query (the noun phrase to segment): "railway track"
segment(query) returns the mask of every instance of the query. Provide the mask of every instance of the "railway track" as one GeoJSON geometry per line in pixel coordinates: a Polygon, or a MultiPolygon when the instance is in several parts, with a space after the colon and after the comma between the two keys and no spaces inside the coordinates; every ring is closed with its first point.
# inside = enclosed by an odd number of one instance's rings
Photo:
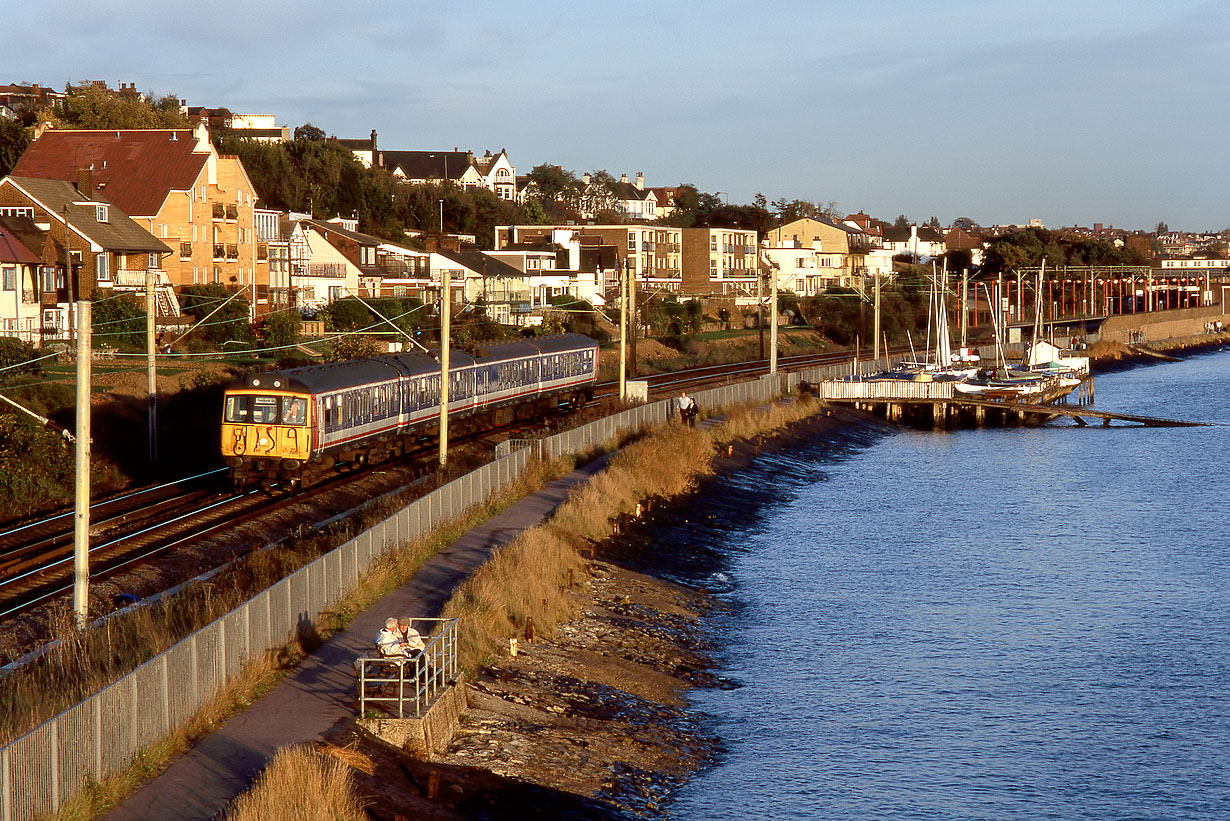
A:
{"type": "MultiPolygon", "coordinates": [[[[360,476],[360,472],[341,473],[294,495],[272,496],[256,491],[239,494],[219,490],[225,468],[100,501],[91,506],[90,584],[105,580],[232,528],[265,517],[273,517],[290,505],[300,504],[310,510],[314,498],[360,476]]],[[[73,570],[73,516],[72,511],[0,531],[0,619],[28,611],[71,593],[73,570]]],[[[645,376],[652,397],[767,374],[767,360],[755,360],[645,376]]],[[[515,423],[497,431],[484,431],[455,442],[459,450],[466,445],[486,451],[495,439],[528,434],[527,428],[540,428],[541,422],[515,423]]],[[[779,370],[795,370],[850,361],[846,352],[780,357],[779,370]]],[[[618,389],[614,381],[597,385],[594,402],[584,414],[614,399],[618,389]]],[[[401,460],[430,469],[436,449],[433,445],[401,460]]],[[[387,491],[397,493],[410,485],[387,491]]],[[[302,521],[305,526],[318,522],[302,521]]]]}
{"type": "MultiPolygon", "coordinates": [[[[310,520],[305,512],[313,509],[313,501],[358,479],[384,471],[396,474],[399,480],[376,495],[403,492],[434,467],[436,447],[433,443],[395,462],[341,472],[296,493],[271,494],[256,490],[239,493],[219,490],[225,469],[95,503],[91,508],[89,564],[91,586],[179,551],[253,522],[284,518],[282,530],[319,525],[319,517],[310,520]],[[293,507],[300,509],[292,515],[283,512],[293,507]]],[[[24,613],[71,594],[73,587],[73,513],[67,512],[0,532],[0,619],[24,613]]],[[[543,420],[532,423],[521,422],[455,439],[454,458],[467,458],[466,447],[486,453],[494,447],[493,437],[525,436],[543,420]]]]}

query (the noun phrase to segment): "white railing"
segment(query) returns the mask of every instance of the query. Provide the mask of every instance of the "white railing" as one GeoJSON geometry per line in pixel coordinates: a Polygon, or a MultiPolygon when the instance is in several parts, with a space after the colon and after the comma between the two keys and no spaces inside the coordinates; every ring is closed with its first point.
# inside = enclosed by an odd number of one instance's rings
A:
{"type": "Polygon", "coordinates": [[[864,399],[873,400],[951,400],[954,395],[953,382],[932,382],[889,379],[866,381],[827,381],[820,384],[821,397],[827,400],[835,401],[864,399]]]}

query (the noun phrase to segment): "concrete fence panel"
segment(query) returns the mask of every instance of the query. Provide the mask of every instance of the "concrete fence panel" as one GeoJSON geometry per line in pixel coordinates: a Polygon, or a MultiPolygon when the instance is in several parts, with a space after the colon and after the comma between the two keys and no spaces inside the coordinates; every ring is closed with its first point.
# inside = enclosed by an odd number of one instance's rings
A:
{"type": "Polygon", "coordinates": [[[237,675],[251,656],[247,632],[248,604],[230,612],[220,620],[225,649],[224,664],[224,682],[237,675]]]}
{"type": "Polygon", "coordinates": [[[56,792],[61,802],[76,796],[89,785],[92,774],[98,772],[98,749],[95,743],[97,699],[91,699],[61,714],[56,720],[56,756],[59,772],[59,781],[56,792]]]}
{"type": "Polygon", "coordinates": [[[18,821],[49,814],[58,808],[58,761],[53,761],[56,721],[48,722],[9,745],[11,749],[10,765],[13,788],[11,793],[16,807],[12,817],[18,821]]]}

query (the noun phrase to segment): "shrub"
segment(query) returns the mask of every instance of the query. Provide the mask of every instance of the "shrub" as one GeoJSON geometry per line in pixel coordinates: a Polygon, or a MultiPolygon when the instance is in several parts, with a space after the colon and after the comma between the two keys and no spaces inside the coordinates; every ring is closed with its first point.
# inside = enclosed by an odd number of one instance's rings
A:
{"type": "Polygon", "coordinates": [[[18,372],[31,373],[39,371],[39,364],[32,361],[38,356],[32,344],[25,342],[13,337],[0,337],[0,377],[6,377],[18,372]]]}
{"type": "Polygon", "coordinates": [[[72,497],[74,464],[73,449],[64,437],[14,413],[0,414],[0,509],[8,512],[6,518],[26,516],[56,504],[61,504],[72,497]]]}
{"type": "Polygon", "coordinates": [[[297,341],[302,329],[302,317],[295,311],[280,311],[265,316],[260,323],[260,329],[266,346],[275,347],[287,347],[292,345],[297,341]]]}

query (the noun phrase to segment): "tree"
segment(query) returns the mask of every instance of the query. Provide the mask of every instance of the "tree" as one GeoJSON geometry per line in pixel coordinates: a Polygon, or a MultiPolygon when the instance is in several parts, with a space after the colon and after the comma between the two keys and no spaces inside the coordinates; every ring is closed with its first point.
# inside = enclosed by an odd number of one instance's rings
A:
{"type": "Polygon", "coordinates": [[[583,192],[583,187],[580,181],[573,173],[558,166],[543,163],[533,168],[527,176],[527,185],[531,191],[530,195],[538,198],[545,211],[553,218],[576,217],[583,192]]]}
{"type": "Polygon", "coordinates": [[[8,175],[28,146],[30,141],[30,131],[18,121],[0,117],[0,178],[8,175]]]}
{"type": "Polygon", "coordinates": [[[37,357],[34,345],[14,337],[0,337],[0,379],[4,379],[15,375],[19,372],[26,373],[37,373],[40,369],[39,363],[35,361],[37,357]]]}
{"type": "Polygon", "coordinates": [[[953,222],[953,226],[967,232],[970,232],[976,230],[980,227],[972,218],[966,217],[958,217],[953,222]]]}
{"type": "Polygon", "coordinates": [[[239,295],[220,284],[188,285],[181,288],[180,299],[183,312],[196,318],[200,324],[194,326],[188,339],[195,346],[211,346],[220,347],[229,343],[251,344],[253,340],[250,322],[250,302],[245,296],[239,295]]]}
{"type": "Polygon", "coordinates": [[[50,122],[56,127],[95,129],[183,128],[188,127],[187,118],[180,112],[178,96],[174,95],[155,97],[152,92],[144,97],[129,91],[118,92],[93,84],[74,87],[70,86],[66,91],[67,95],[62,106],[56,109],[39,112],[40,121],[50,122]]]}
{"type": "Polygon", "coordinates": [[[321,312],[326,332],[341,333],[363,329],[372,325],[374,320],[368,308],[357,299],[352,297],[348,297],[330,302],[321,312]]]}
{"type": "MultiPolygon", "coordinates": [[[[619,182],[615,177],[605,170],[597,170],[590,173],[590,182],[587,187],[582,183],[580,209],[593,214],[600,214],[618,211],[620,198],[619,182]]],[[[606,220],[599,219],[600,223],[606,220]]]]}
{"type": "Polygon", "coordinates": [[[302,328],[302,317],[295,311],[280,311],[266,315],[259,323],[265,346],[276,348],[292,346],[297,341],[302,328]]]}
{"type": "Polygon", "coordinates": [[[525,220],[528,224],[541,225],[549,224],[549,219],[540,201],[537,197],[532,196],[525,199],[524,216],[525,220]]]}
{"type": "Polygon", "coordinates": [[[938,230],[942,230],[942,225],[938,217],[933,215],[929,218],[925,224],[926,226],[938,231],[938,230]]]}
{"type": "Polygon", "coordinates": [[[1167,223],[1163,221],[1159,221],[1156,225],[1155,230],[1155,234],[1160,235],[1164,234],[1169,233],[1169,229],[1167,223]]]}
{"type": "Polygon", "coordinates": [[[334,342],[332,350],[328,357],[329,361],[342,361],[352,359],[364,358],[377,355],[380,351],[378,343],[372,338],[353,334],[340,337],[334,342]]]}
{"type": "Polygon", "coordinates": [[[326,133],[321,129],[308,122],[295,128],[293,135],[294,140],[322,141],[326,139],[326,133]]]}
{"type": "Polygon", "coordinates": [[[131,350],[144,350],[146,345],[147,327],[145,306],[143,301],[130,294],[113,294],[104,291],[96,293],[91,312],[91,325],[94,344],[100,347],[123,348],[131,350]]]}
{"type": "Polygon", "coordinates": [[[911,227],[911,221],[903,214],[901,214],[894,220],[893,227],[899,229],[907,229],[911,227]]]}

